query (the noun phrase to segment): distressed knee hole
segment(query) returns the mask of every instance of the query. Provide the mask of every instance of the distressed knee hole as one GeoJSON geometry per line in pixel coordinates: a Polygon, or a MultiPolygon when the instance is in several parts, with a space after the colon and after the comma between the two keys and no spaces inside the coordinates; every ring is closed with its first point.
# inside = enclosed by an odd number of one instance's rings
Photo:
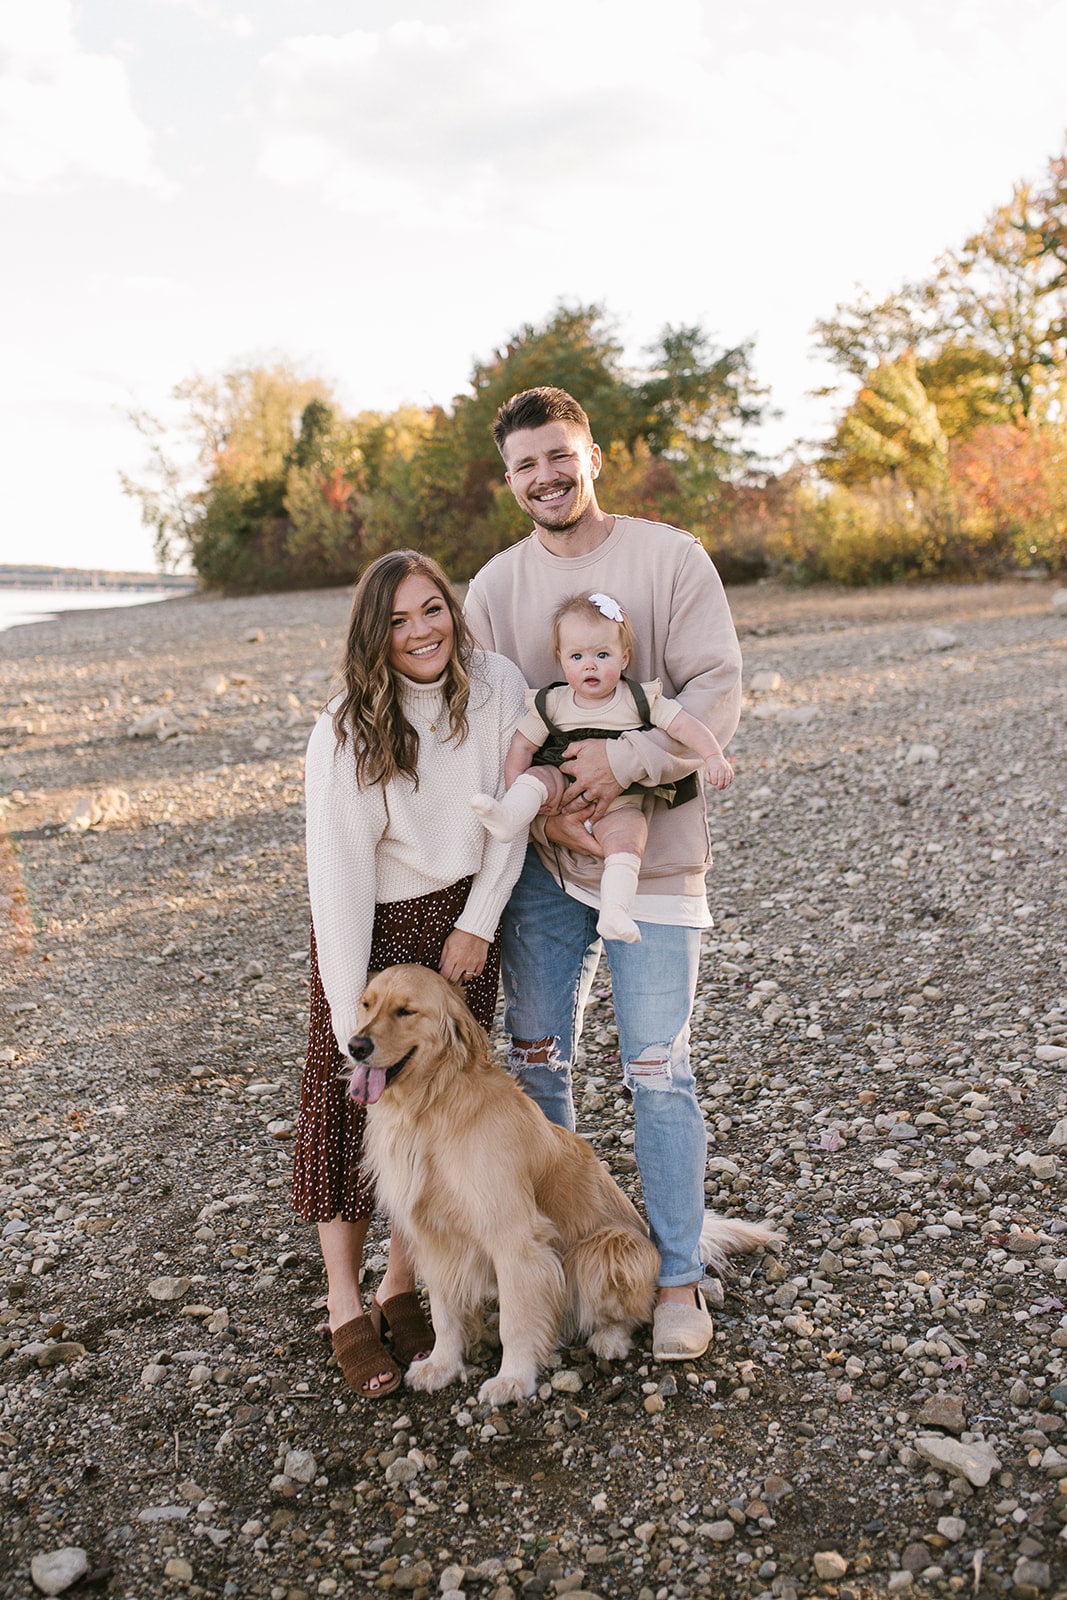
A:
{"type": "Polygon", "coordinates": [[[625,1086],[632,1092],[639,1088],[651,1090],[662,1090],[670,1088],[672,1083],[672,1072],[669,1045],[657,1044],[646,1047],[639,1056],[625,1064],[623,1076],[625,1086]]]}
{"type": "Polygon", "coordinates": [[[559,1071],[565,1064],[560,1057],[557,1037],[547,1037],[536,1041],[529,1041],[512,1038],[508,1051],[508,1071],[517,1076],[534,1067],[546,1067],[552,1071],[559,1071]]]}

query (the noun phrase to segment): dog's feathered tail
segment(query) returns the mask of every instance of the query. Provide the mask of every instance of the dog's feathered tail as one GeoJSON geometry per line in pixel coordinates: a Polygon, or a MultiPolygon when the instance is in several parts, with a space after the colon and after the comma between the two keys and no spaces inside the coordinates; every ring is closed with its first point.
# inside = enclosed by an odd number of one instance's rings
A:
{"type": "Polygon", "coordinates": [[[721,1275],[726,1275],[729,1267],[728,1258],[730,1254],[756,1252],[780,1237],[765,1225],[745,1222],[738,1219],[725,1217],[709,1211],[705,1213],[700,1239],[700,1253],[702,1261],[721,1275]]]}

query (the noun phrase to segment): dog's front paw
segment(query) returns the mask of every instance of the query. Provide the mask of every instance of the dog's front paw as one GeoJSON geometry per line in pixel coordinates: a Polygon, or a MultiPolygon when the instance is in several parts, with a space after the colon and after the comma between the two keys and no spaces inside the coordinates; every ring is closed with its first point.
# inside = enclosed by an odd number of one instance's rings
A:
{"type": "Polygon", "coordinates": [[[502,1373],[484,1382],[478,1393],[480,1403],[499,1406],[532,1396],[537,1388],[536,1372],[525,1376],[508,1376],[502,1373]]]}
{"type": "Polygon", "coordinates": [[[424,1359],[413,1361],[408,1367],[405,1378],[407,1386],[413,1389],[428,1393],[436,1392],[456,1380],[466,1376],[466,1369],[462,1362],[449,1364],[436,1362],[432,1353],[424,1359]]]}
{"type": "Polygon", "coordinates": [[[608,1360],[620,1360],[628,1354],[632,1347],[632,1338],[630,1330],[626,1324],[614,1323],[602,1326],[589,1336],[586,1342],[591,1352],[601,1359],[608,1360]]]}

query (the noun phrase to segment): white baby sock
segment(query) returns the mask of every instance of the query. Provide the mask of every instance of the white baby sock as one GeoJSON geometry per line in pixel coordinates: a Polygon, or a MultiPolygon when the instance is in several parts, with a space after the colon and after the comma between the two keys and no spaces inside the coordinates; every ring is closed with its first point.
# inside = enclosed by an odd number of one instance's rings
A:
{"type": "Polygon", "coordinates": [[[632,853],[612,853],[606,857],[602,873],[600,890],[601,908],[596,930],[604,938],[630,943],[639,942],[641,937],[638,926],[628,914],[636,893],[641,862],[640,858],[632,853]]]}
{"type": "Polygon", "coordinates": [[[499,802],[489,795],[475,794],[471,799],[472,809],[480,816],[487,831],[494,837],[505,841],[514,839],[531,822],[545,802],[547,792],[543,784],[529,773],[522,773],[499,802]]]}

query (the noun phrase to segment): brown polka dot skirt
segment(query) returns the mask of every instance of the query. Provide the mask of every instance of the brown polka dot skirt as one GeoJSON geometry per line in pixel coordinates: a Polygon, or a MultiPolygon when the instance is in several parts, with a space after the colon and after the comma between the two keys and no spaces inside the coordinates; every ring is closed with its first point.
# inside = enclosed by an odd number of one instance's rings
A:
{"type": "MultiPolygon", "coordinates": [[[[361,1170],[361,1153],[366,1109],[347,1098],[345,1082],[337,1076],[344,1059],[334,1035],[330,1011],[320,977],[313,929],[310,952],[310,1007],[307,1056],[303,1073],[293,1176],[292,1209],[310,1222],[328,1222],[338,1217],[350,1222],[371,1217],[376,1206],[373,1188],[361,1170]]],[[[444,890],[410,900],[376,906],[370,957],[371,971],[399,963],[416,963],[437,970],[444,944],[465,905],[472,879],[466,878],[444,890]]],[[[470,1011],[488,1034],[492,1029],[496,1003],[500,956],[499,933],[487,956],[483,973],[464,988],[470,1011]]]]}

